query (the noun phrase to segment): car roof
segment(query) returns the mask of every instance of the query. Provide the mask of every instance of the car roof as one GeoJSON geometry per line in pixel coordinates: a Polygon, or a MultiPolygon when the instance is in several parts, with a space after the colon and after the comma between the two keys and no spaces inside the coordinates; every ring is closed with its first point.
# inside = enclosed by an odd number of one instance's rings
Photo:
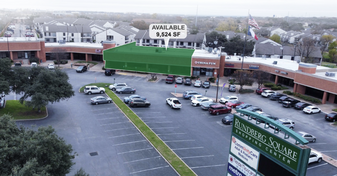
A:
{"type": "Polygon", "coordinates": [[[103,96],[95,96],[97,97],[92,97],[95,98],[106,98],[103,96]]]}
{"type": "Polygon", "coordinates": [[[215,108],[220,107],[226,107],[226,105],[221,104],[218,104],[214,105],[209,106],[215,108]]]}
{"type": "Polygon", "coordinates": [[[315,106],[308,106],[305,108],[318,108],[315,106]]]}
{"type": "Polygon", "coordinates": [[[170,98],[167,99],[178,100],[180,99],[177,98],[174,97],[170,98]]]}
{"type": "Polygon", "coordinates": [[[138,98],[134,98],[131,100],[142,100],[144,99],[138,98]]]}

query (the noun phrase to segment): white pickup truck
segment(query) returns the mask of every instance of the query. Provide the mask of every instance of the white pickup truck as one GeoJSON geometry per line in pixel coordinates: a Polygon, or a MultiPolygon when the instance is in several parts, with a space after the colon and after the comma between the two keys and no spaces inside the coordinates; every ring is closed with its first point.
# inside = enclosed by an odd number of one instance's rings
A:
{"type": "Polygon", "coordinates": [[[89,94],[89,95],[93,93],[101,93],[101,94],[105,93],[105,89],[103,87],[91,86],[86,86],[84,90],[84,93],[89,94]]]}

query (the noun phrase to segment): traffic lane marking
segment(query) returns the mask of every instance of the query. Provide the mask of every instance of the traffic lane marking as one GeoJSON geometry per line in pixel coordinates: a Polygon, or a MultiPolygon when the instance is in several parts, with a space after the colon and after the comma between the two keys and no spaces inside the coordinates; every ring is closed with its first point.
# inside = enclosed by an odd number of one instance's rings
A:
{"type": "Polygon", "coordinates": [[[308,170],[312,169],[323,166],[328,164],[329,163],[324,163],[316,166],[310,167],[307,168],[307,170],[308,170]]]}

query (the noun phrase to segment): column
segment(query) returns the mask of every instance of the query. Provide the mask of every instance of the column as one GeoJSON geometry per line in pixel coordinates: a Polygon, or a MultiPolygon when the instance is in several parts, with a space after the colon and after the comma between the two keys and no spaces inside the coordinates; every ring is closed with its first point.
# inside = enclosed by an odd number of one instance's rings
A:
{"type": "Polygon", "coordinates": [[[275,84],[279,83],[278,82],[278,75],[275,75],[275,84]]]}
{"type": "Polygon", "coordinates": [[[322,100],[322,104],[325,104],[327,99],[327,92],[324,92],[322,100]]]}
{"type": "Polygon", "coordinates": [[[297,89],[297,85],[298,84],[294,83],[293,92],[296,93],[297,89]]]}
{"type": "Polygon", "coordinates": [[[87,63],[88,61],[88,54],[85,54],[85,59],[87,63]]]}
{"type": "Polygon", "coordinates": [[[13,53],[14,52],[10,51],[10,59],[13,60],[14,60],[13,57],[13,53]]]}
{"type": "Polygon", "coordinates": [[[70,54],[71,61],[73,61],[74,60],[72,51],[70,54]]]}
{"type": "Polygon", "coordinates": [[[334,103],[335,99],[335,95],[334,94],[330,94],[329,99],[329,103],[334,103]]]}

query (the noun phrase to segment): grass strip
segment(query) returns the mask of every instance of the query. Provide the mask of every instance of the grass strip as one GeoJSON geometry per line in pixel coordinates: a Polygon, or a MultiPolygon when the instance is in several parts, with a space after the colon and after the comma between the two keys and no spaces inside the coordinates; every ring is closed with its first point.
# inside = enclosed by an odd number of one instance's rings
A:
{"type": "Polygon", "coordinates": [[[0,116],[7,114],[11,115],[13,119],[18,120],[38,119],[40,119],[46,117],[47,113],[46,111],[46,107],[41,108],[41,112],[39,113],[38,111],[26,106],[25,105],[20,103],[19,100],[8,100],[7,99],[5,108],[0,109],[0,116]]]}
{"type": "MultiPolygon", "coordinates": [[[[180,175],[188,176],[192,176],[196,175],[171,149],[145,124],[125,103],[108,88],[104,86],[106,85],[110,85],[107,83],[93,83],[87,85],[95,85],[99,87],[105,87],[106,93],[114,102],[135,125],[142,133],[152,144],[161,154],[172,166],[180,175]]],[[[80,92],[83,92],[84,85],[80,90],[80,92]]]]}

